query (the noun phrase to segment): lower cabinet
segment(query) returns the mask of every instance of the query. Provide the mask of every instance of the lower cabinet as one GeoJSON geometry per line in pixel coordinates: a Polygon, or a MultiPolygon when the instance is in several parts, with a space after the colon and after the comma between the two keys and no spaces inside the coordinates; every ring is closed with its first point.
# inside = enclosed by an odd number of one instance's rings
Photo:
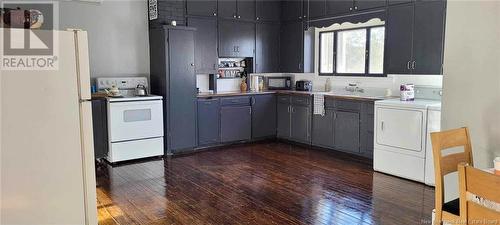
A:
{"type": "Polygon", "coordinates": [[[310,130],[311,112],[312,110],[310,106],[296,105],[292,104],[291,109],[291,139],[295,141],[306,143],[310,143],[311,140],[310,135],[310,130]]]}
{"type": "Polygon", "coordinates": [[[369,158],[373,158],[373,151],[374,103],[371,101],[366,101],[346,100],[327,98],[325,101],[325,115],[313,115],[312,145],[320,147],[327,148],[354,154],[369,158]]]}
{"type": "Polygon", "coordinates": [[[266,94],[264,95],[256,95],[251,97],[252,113],[252,139],[257,139],[276,136],[277,125],[276,120],[277,116],[276,101],[276,96],[273,94],[266,94]]]}
{"type": "Polygon", "coordinates": [[[200,146],[216,144],[220,142],[220,132],[219,128],[220,122],[220,106],[219,99],[199,99],[198,102],[197,116],[198,120],[198,145],[200,146]]]}
{"type": "Polygon", "coordinates": [[[277,128],[277,134],[278,138],[290,140],[307,144],[311,144],[311,121],[312,105],[310,96],[300,96],[278,95],[277,114],[278,119],[277,128]]]}
{"type": "Polygon", "coordinates": [[[340,111],[336,110],[334,113],[334,130],[336,131],[334,134],[334,143],[335,149],[348,152],[355,153],[359,153],[360,147],[360,120],[359,113],[357,112],[340,111]]]}
{"type": "Polygon", "coordinates": [[[95,159],[105,158],[108,154],[108,142],[107,109],[107,103],[105,98],[100,98],[98,99],[92,99],[92,110],[93,126],[94,148],[94,153],[95,159]]]}
{"type": "Polygon", "coordinates": [[[251,139],[251,106],[225,106],[220,108],[221,124],[220,122],[221,135],[221,142],[231,142],[249,140],[251,139]]]}
{"type": "Polygon", "coordinates": [[[334,148],[334,113],[333,109],[325,109],[325,115],[313,115],[313,121],[312,140],[312,144],[316,146],[327,148],[334,148]]]}

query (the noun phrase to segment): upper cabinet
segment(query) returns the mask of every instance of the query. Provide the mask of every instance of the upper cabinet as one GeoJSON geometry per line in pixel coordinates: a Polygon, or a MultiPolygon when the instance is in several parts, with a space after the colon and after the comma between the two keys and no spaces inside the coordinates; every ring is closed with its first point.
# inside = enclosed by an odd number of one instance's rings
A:
{"type": "Polygon", "coordinates": [[[326,0],[309,0],[308,11],[308,15],[310,19],[312,19],[324,17],[326,16],[326,0]]]}
{"type": "Polygon", "coordinates": [[[352,0],[327,0],[326,3],[326,14],[329,15],[340,15],[350,13],[354,8],[354,1],[352,0]]]}
{"type": "Polygon", "coordinates": [[[300,21],[281,23],[280,40],[280,72],[289,73],[312,73],[314,69],[314,38],[315,30],[311,29],[305,30],[304,22],[300,21]]]}
{"type": "Polygon", "coordinates": [[[219,0],[218,3],[218,11],[219,17],[225,18],[229,18],[247,20],[255,20],[255,10],[256,8],[255,1],[249,0],[219,0]]]}
{"type": "Polygon", "coordinates": [[[217,0],[186,0],[187,15],[200,16],[217,16],[217,0]]]}
{"type": "MultiPolygon", "coordinates": [[[[303,10],[304,6],[304,2],[301,0],[283,0],[281,3],[281,18],[283,21],[287,21],[302,20],[304,16],[304,12],[303,10]]],[[[307,1],[305,1],[306,3],[307,5],[307,1]]]]}
{"type": "Polygon", "coordinates": [[[414,0],[388,0],[388,4],[391,5],[402,4],[414,2],[414,0]]]}
{"type": "Polygon", "coordinates": [[[255,41],[255,23],[247,22],[243,22],[231,20],[219,20],[219,57],[254,57],[255,41]]]}
{"type": "Polygon", "coordinates": [[[217,50],[217,20],[214,18],[194,18],[189,17],[187,20],[188,26],[196,28],[195,37],[195,70],[197,74],[216,74],[217,72],[218,57],[217,50]]]}
{"type": "Polygon", "coordinates": [[[386,0],[355,0],[354,5],[354,10],[365,10],[377,8],[384,7],[386,6],[387,2],[386,0]]]}
{"type": "Polygon", "coordinates": [[[441,1],[434,1],[430,2],[417,2],[413,4],[390,6],[387,12],[386,32],[387,32],[385,61],[386,65],[386,73],[391,74],[441,74],[442,70],[444,41],[445,3],[441,1]]]}
{"type": "Polygon", "coordinates": [[[280,53],[279,49],[280,43],[280,25],[275,23],[256,23],[256,40],[255,63],[255,73],[275,73],[279,72],[279,59],[280,53]]]}
{"type": "Polygon", "coordinates": [[[256,3],[256,20],[259,21],[278,21],[280,20],[281,12],[281,1],[277,0],[257,0],[256,3]]]}

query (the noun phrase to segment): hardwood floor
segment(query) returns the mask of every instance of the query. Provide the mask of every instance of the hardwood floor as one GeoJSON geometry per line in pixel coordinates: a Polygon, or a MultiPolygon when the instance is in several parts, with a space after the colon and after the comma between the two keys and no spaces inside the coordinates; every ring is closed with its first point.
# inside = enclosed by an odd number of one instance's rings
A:
{"type": "Polygon", "coordinates": [[[159,159],[139,162],[112,167],[108,166],[101,167],[97,172],[98,184],[97,188],[99,224],[186,224],[190,225],[203,224],[316,224],[393,224],[398,225],[429,224],[434,201],[434,189],[421,184],[371,171],[372,167],[341,153],[321,151],[274,142],[243,145],[208,151],[170,159],[159,159]]]}

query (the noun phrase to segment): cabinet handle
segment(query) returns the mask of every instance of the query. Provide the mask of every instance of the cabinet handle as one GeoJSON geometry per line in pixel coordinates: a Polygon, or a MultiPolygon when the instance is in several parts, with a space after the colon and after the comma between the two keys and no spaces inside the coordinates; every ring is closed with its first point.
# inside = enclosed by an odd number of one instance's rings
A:
{"type": "Polygon", "coordinates": [[[359,8],[356,6],[353,8],[356,10],[359,8]]]}
{"type": "Polygon", "coordinates": [[[233,18],[237,18],[236,14],[233,14],[233,18]]]}
{"type": "Polygon", "coordinates": [[[298,69],[301,70],[302,68],[302,64],[300,62],[298,65],[298,69]]]}
{"type": "Polygon", "coordinates": [[[192,66],[194,66],[194,63],[189,64],[192,66]]]}
{"type": "Polygon", "coordinates": [[[336,120],[337,119],[337,115],[336,112],[333,112],[333,119],[336,120]]]}
{"type": "Polygon", "coordinates": [[[216,14],[214,11],[213,16],[217,16],[217,12],[216,14]]]}
{"type": "Polygon", "coordinates": [[[249,109],[249,113],[251,116],[252,112],[252,109],[250,107],[249,109]]]}
{"type": "Polygon", "coordinates": [[[239,19],[242,17],[239,15],[236,17],[239,19]]]}
{"type": "Polygon", "coordinates": [[[351,11],[354,9],[351,7],[348,9],[351,11]]]}
{"type": "Polygon", "coordinates": [[[287,112],[290,113],[290,106],[287,107],[287,112]]]}
{"type": "Polygon", "coordinates": [[[381,131],[384,131],[384,121],[382,121],[381,124],[381,131]]]}
{"type": "Polygon", "coordinates": [[[412,69],[414,70],[416,65],[416,61],[413,61],[412,64],[412,69]]]}
{"type": "Polygon", "coordinates": [[[259,20],[261,18],[257,17],[256,16],[256,20],[259,20]]]}
{"type": "Polygon", "coordinates": [[[255,97],[252,97],[251,100],[251,104],[254,105],[255,105],[256,102],[255,97]]]}
{"type": "Polygon", "coordinates": [[[412,61],[408,61],[407,64],[407,69],[410,70],[410,62],[412,61]]]}

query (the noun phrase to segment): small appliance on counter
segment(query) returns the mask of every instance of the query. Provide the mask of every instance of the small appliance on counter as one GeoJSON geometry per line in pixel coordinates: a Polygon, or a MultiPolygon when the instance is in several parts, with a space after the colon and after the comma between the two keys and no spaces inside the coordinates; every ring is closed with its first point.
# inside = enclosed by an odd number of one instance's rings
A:
{"type": "Polygon", "coordinates": [[[414,101],[415,99],[415,88],[414,84],[404,84],[400,85],[400,100],[403,101],[414,101]]]}
{"type": "Polygon", "coordinates": [[[291,81],[291,77],[268,77],[267,80],[267,86],[269,90],[290,90],[292,87],[291,81]]]}
{"type": "Polygon", "coordinates": [[[296,81],[296,90],[299,91],[312,91],[312,81],[306,80],[299,80],[301,81],[296,81]]]}

